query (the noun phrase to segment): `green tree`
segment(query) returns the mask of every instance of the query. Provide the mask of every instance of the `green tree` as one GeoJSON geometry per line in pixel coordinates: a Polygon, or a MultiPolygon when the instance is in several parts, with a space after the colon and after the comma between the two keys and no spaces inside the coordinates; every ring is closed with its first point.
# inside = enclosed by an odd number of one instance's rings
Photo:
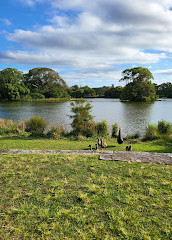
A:
{"type": "Polygon", "coordinates": [[[122,94],[123,87],[118,86],[116,87],[111,86],[113,87],[109,88],[106,92],[105,90],[104,97],[107,98],[120,98],[121,92],[122,94]]]}
{"type": "Polygon", "coordinates": [[[121,100],[136,101],[141,101],[143,102],[148,101],[152,101],[156,100],[156,95],[155,86],[151,81],[153,78],[152,74],[148,69],[140,67],[135,67],[137,68],[128,69],[124,70],[122,74],[123,74],[123,78],[119,81],[126,81],[127,83],[123,90],[121,95],[120,98],[121,100]]]}
{"type": "Polygon", "coordinates": [[[157,94],[158,95],[161,97],[172,98],[172,83],[168,82],[167,83],[163,83],[161,84],[156,86],[157,94]]]}
{"type": "Polygon", "coordinates": [[[29,89],[24,85],[23,80],[24,76],[22,72],[17,70],[18,69],[11,68],[7,68],[1,71],[0,72],[0,99],[7,100],[18,100],[29,93],[29,89]]]}
{"type": "Polygon", "coordinates": [[[67,86],[65,82],[59,75],[57,72],[49,68],[35,68],[31,70],[30,70],[28,74],[25,75],[25,83],[32,93],[39,93],[45,95],[46,98],[54,97],[55,98],[65,97],[68,95],[67,90],[67,86]]]}
{"type": "Polygon", "coordinates": [[[69,116],[73,119],[73,121],[71,125],[73,129],[73,133],[76,135],[81,134],[86,135],[86,131],[89,124],[88,124],[93,118],[93,117],[90,113],[90,112],[92,108],[91,104],[89,103],[85,100],[78,100],[74,102],[71,102],[71,110],[73,114],[73,115],[69,116]]]}

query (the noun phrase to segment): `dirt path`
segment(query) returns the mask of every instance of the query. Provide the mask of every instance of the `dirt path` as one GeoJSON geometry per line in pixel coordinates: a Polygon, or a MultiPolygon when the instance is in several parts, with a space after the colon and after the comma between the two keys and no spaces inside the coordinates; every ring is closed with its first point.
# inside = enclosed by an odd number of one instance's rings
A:
{"type": "Polygon", "coordinates": [[[0,150],[0,154],[22,154],[41,153],[55,154],[59,153],[76,154],[87,154],[100,155],[99,159],[102,160],[120,161],[135,162],[144,162],[148,163],[165,164],[172,165],[172,153],[163,153],[143,152],[135,152],[115,151],[102,151],[78,150],[26,150],[13,149],[9,150],[0,150]]]}

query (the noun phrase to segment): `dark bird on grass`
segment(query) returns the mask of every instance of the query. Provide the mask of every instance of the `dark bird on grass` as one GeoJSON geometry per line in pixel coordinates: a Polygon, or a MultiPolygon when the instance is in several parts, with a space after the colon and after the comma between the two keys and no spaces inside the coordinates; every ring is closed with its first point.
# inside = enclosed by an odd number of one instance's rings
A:
{"type": "Polygon", "coordinates": [[[127,145],[126,147],[126,151],[131,151],[132,150],[132,146],[131,145],[127,145]]]}
{"type": "Polygon", "coordinates": [[[128,147],[128,151],[131,151],[132,150],[132,146],[130,144],[128,147]]]}
{"type": "Polygon", "coordinates": [[[117,139],[118,144],[122,144],[123,142],[123,138],[121,136],[121,129],[119,127],[119,131],[117,139]]]}
{"type": "Polygon", "coordinates": [[[101,143],[101,147],[104,148],[108,147],[107,146],[106,142],[103,142],[102,138],[101,140],[100,138],[101,143]]]}
{"type": "Polygon", "coordinates": [[[92,145],[89,145],[91,152],[92,150],[92,145]]]}
{"type": "Polygon", "coordinates": [[[98,143],[96,143],[95,146],[96,146],[95,150],[98,150],[98,143]]]}

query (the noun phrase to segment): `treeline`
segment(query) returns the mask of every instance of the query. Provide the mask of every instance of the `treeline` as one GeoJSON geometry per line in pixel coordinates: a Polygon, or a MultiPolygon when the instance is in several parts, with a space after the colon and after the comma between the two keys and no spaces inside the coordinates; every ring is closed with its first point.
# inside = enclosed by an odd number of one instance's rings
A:
{"type": "Polygon", "coordinates": [[[96,97],[107,98],[119,98],[123,100],[136,101],[145,101],[154,100],[159,97],[172,98],[172,83],[168,82],[159,85],[151,83],[150,79],[153,78],[151,74],[148,69],[138,67],[131,69],[127,69],[123,72],[123,76],[122,81],[126,81],[126,86],[124,87],[118,86],[114,88],[114,85],[110,86],[106,86],[95,88],[91,88],[87,86],[81,87],[77,85],[71,86],[73,87],[68,87],[64,80],[61,78],[57,72],[49,68],[36,68],[32,69],[26,74],[16,69],[12,68],[8,68],[0,71],[0,100],[26,100],[33,99],[56,98],[92,98],[96,97]]]}

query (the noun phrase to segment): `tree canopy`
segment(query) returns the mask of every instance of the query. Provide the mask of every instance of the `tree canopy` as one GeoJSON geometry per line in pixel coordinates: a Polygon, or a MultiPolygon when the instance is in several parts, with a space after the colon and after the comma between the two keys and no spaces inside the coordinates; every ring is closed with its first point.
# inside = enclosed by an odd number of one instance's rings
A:
{"type": "Polygon", "coordinates": [[[155,86],[151,81],[153,78],[152,74],[148,69],[140,67],[136,67],[138,68],[127,69],[123,71],[123,78],[119,81],[124,81],[128,82],[124,88],[120,97],[121,100],[136,101],[153,101],[156,99],[156,95],[155,86]]]}
{"type": "Polygon", "coordinates": [[[67,86],[65,82],[59,75],[57,72],[49,68],[35,68],[31,70],[30,70],[28,74],[25,75],[25,85],[30,89],[31,93],[36,93],[43,94],[46,98],[55,97],[53,98],[65,97],[67,94],[67,86]]]}
{"type": "Polygon", "coordinates": [[[126,81],[127,83],[130,82],[139,82],[137,81],[141,82],[150,81],[152,79],[154,79],[152,73],[146,68],[138,67],[134,67],[136,68],[127,69],[122,72],[123,78],[120,79],[120,81],[126,81]]]}
{"type": "Polygon", "coordinates": [[[18,100],[29,93],[29,89],[26,87],[25,86],[22,80],[23,80],[24,76],[22,72],[21,72],[16,69],[12,68],[8,68],[1,71],[0,72],[0,99],[7,100],[18,100]]]}

